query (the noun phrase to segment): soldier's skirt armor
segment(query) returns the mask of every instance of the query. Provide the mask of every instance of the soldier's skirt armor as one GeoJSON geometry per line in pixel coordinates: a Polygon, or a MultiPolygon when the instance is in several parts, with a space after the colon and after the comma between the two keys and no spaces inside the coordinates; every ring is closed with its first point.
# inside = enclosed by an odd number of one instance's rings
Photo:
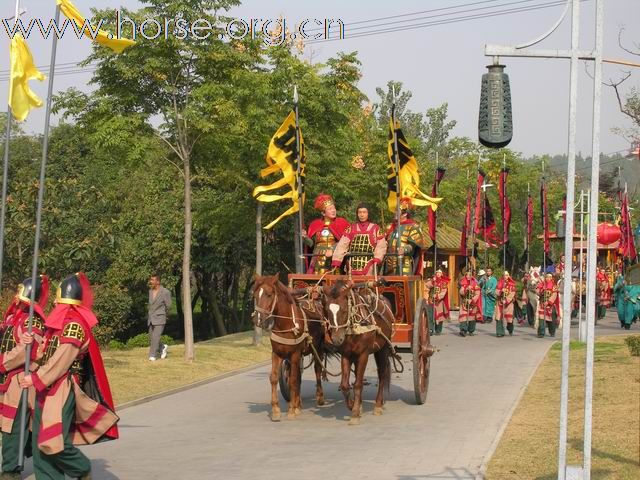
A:
{"type": "MultiPolygon", "coordinates": [[[[409,241],[412,236],[414,228],[411,226],[405,226],[402,230],[402,235],[400,241],[400,245],[403,249],[404,255],[402,259],[401,275],[413,275],[413,257],[412,255],[413,247],[409,241]]],[[[390,254],[386,260],[385,270],[386,274],[398,274],[398,263],[399,257],[395,255],[399,252],[398,243],[398,234],[396,229],[390,236],[389,241],[388,254],[390,254]]]]}

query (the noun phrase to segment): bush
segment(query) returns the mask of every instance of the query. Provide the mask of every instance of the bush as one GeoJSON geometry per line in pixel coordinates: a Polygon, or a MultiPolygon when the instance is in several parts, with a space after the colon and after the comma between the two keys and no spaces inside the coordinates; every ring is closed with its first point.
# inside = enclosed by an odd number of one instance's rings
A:
{"type": "Polygon", "coordinates": [[[630,336],[625,338],[625,342],[627,345],[632,356],[640,356],[640,335],[633,335],[635,336],[630,336]]]}
{"type": "MultiPolygon", "coordinates": [[[[132,348],[149,347],[150,343],[149,333],[141,333],[127,340],[126,345],[127,348],[132,348]]],[[[172,345],[176,342],[168,335],[162,335],[160,342],[168,345],[172,345]]]]}
{"type": "Polygon", "coordinates": [[[99,324],[94,330],[94,334],[98,342],[102,345],[109,344],[110,341],[126,332],[129,326],[129,316],[131,309],[132,301],[126,289],[108,285],[94,286],[94,298],[95,296],[94,310],[99,320],[99,324]]]}
{"type": "Polygon", "coordinates": [[[127,348],[126,344],[118,340],[111,340],[108,344],[108,348],[111,350],[126,350],[127,348]]]}

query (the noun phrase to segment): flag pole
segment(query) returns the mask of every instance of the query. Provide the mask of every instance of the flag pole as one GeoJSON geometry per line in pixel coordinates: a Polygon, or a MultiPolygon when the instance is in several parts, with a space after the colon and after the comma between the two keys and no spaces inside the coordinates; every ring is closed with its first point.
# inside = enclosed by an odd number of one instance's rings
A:
{"type": "MultiPolygon", "coordinates": [[[[434,275],[435,277],[437,266],[437,241],[436,243],[437,237],[437,220],[438,222],[437,210],[433,210],[434,220],[435,225],[434,226],[434,237],[433,241],[434,251],[434,268],[433,266],[434,275]]],[[[437,180],[438,176],[439,158],[438,152],[436,150],[436,170],[435,174],[436,176],[436,180],[434,180],[435,192],[437,198],[438,190],[438,184],[437,180]]]]}
{"type": "Polygon", "coordinates": [[[398,255],[397,260],[397,271],[398,275],[402,275],[402,268],[404,252],[401,243],[402,233],[400,201],[401,201],[400,171],[399,160],[399,155],[396,128],[396,119],[395,115],[396,99],[395,87],[392,83],[392,104],[391,111],[392,131],[394,146],[394,156],[396,179],[396,209],[397,241],[397,251],[398,255]]]}
{"type": "MultiPolygon", "coordinates": [[[[53,90],[57,48],[57,35],[53,35],[49,77],[43,138],[43,148],[39,181],[38,196],[36,214],[36,223],[32,269],[31,277],[33,286],[31,292],[28,323],[27,331],[31,334],[34,311],[38,265],[41,223],[44,197],[46,168],[48,152],[50,123],[51,118],[53,90]]],[[[22,389],[22,402],[20,416],[20,437],[19,442],[18,463],[21,470],[24,465],[24,440],[26,421],[28,389],[22,389]]],[[[25,359],[25,375],[30,374],[30,361],[32,344],[26,346],[25,359]]],[[[55,23],[58,24],[60,17],[60,6],[56,6],[55,23]]]]}
{"type": "Polygon", "coordinates": [[[530,188],[530,184],[528,181],[527,186],[527,194],[528,192],[527,201],[527,205],[526,216],[527,214],[526,223],[527,227],[525,230],[525,234],[527,254],[527,259],[526,268],[527,272],[529,271],[530,261],[530,252],[529,235],[528,231],[529,219],[528,214],[529,216],[529,210],[530,188]]]}
{"type": "Polygon", "coordinates": [[[302,189],[301,170],[301,164],[300,137],[299,119],[298,98],[298,93],[297,86],[294,86],[293,100],[294,104],[296,137],[296,172],[298,203],[298,233],[295,246],[296,248],[296,273],[304,273],[303,248],[303,233],[304,226],[302,197],[303,193],[302,189]]]}
{"type": "MultiPolygon", "coordinates": [[[[465,269],[468,268],[469,259],[468,244],[468,238],[466,238],[465,247],[465,269]]],[[[470,193],[470,189],[468,184],[470,176],[469,168],[467,168],[467,193],[468,205],[471,209],[471,205],[469,197],[470,193]]],[[[468,229],[466,223],[466,210],[465,213],[465,229],[466,231],[464,232],[465,236],[468,236],[468,229]]],[[[471,218],[471,211],[470,213],[470,220],[471,218]]]]}
{"type": "MultiPolygon", "coordinates": [[[[503,198],[501,204],[502,210],[503,232],[503,262],[504,270],[507,270],[506,259],[506,243],[505,239],[507,232],[507,228],[505,220],[505,210],[507,194],[506,187],[506,178],[503,185],[503,198]]],[[[503,153],[503,175],[506,168],[506,155],[507,154],[503,153]]]]}
{"type": "MultiPolygon", "coordinates": [[[[2,188],[0,214],[0,291],[2,291],[2,277],[3,271],[4,249],[5,226],[6,212],[6,204],[8,183],[9,156],[12,119],[12,111],[9,98],[6,119],[6,130],[3,166],[2,188]]],[[[17,22],[20,15],[20,0],[16,0],[15,7],[14,21],[17,22]]]]}

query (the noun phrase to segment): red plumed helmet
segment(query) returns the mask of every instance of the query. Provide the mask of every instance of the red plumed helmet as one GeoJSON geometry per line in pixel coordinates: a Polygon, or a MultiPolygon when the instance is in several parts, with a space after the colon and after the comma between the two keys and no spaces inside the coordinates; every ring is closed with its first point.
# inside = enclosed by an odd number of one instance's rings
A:
{"type": "Polygon", "coordinates": [[[335,205],[333,198],[329,194],[320,193],[316,198],[314,202],[314,208],[322,213],[329,205],[335,205]]]}

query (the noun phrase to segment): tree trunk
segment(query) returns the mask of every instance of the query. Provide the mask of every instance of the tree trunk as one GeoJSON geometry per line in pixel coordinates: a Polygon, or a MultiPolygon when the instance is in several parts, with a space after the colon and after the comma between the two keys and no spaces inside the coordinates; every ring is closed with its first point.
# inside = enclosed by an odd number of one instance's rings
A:
{"type": "Polygon", "coordinates": [[[174,288],[174,296],[176,299],[176,308],[178,320],[179,321],[183,322],[184,320],[182,305],[181,290],[181,281],[178,281],[174,288]]]}
{"type": "Polygon", "coordinates": [[[193,321],[191,305],[191,287],[190,268],[192,233],[191,189],[190,166],[190,160],[186,155],[183,162],[184,166],[184,245],[182,271],[182,299],[184,319],[185,343],[185,360],[191,362],[195,360],[193,327],[193,321]]]}
{"type": "Polygon", "coordinates": [[[209,303],[211,314],[212,312],[214,326],[216,333],[218,337],[227,335],[227,332],[223,317],[220,311],[218,301],[215,297],[215,293],[212,292],[209,299],[209,303]]]}
{"type": "MultiPolygon", "coordinates": [[[[263,203],[258,201],[256,220],[256,275],[262,275],[262,237],[262,219],[263,203]]],[[[254,325],[253,345],[257,346],[261,343],[262,333],[262,329],[254,325]]],[[[253,282],[249,281],[248,283],[250,286],[253,282]]]]}

